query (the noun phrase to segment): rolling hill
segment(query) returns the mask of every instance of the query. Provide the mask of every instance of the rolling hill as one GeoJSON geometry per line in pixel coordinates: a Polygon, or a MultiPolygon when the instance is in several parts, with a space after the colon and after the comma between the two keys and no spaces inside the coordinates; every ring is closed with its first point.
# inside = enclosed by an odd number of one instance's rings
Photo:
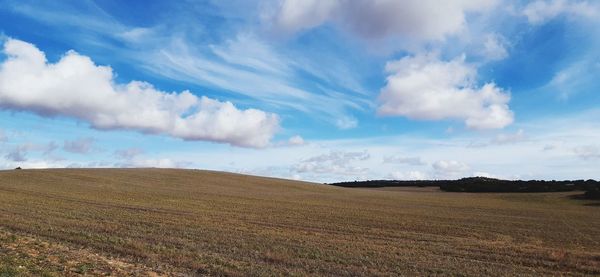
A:
{"type": "Polygon", "coordinates": [[[55,169],[0,171],[0,276],[122,275],[177,276],[200,275],[334,275],[338,276],[375,275],[566,275],[600,275],[600,207],[597,202],[573,199],[575,192],[535,193],[451,193],[428,188],[392,189],[345,188],[302,182],[209,171],[165,169],[55,169]]]}

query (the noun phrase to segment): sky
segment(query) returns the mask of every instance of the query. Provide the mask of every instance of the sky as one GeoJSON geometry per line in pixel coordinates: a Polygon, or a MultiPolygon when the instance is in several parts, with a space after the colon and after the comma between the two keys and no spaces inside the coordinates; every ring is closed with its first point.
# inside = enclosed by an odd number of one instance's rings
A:
{"type": "Polygon", "coordinates": [[[56,1],[0,0],[0,169],[72,167],[155,167],[204,169],[321,182],[379,179],[453,179],[474,176],[514,179],[600,179],[600,1],[571,0],[506,1],[496,0],[305,0],[157,1],[79,0],[56,1]]]}

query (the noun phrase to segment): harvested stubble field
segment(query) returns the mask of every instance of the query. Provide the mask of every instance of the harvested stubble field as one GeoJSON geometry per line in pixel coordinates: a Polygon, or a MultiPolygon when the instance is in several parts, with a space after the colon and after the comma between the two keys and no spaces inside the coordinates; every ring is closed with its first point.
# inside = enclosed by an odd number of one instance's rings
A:
{"type": "Polygon", "coordinates": [[[432,190],[418,191],[359,189],[343,188],[284,180],[205,171],[161,169],[63,169],[59,170],[17,170],[0,172],[0,276],[137,275],[372,275],[600,275],[600,206],[592,202],[572,199],[573,193],[493,194],[446,193],[432,190]]]}

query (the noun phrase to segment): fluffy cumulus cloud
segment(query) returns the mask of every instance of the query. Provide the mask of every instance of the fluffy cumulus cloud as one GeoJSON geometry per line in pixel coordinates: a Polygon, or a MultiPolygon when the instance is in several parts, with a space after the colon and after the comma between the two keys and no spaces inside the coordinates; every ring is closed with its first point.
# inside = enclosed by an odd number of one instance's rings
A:
{"type": "Polygon", "coordinates": [[[409,38],[420,40],[438,40],[463,30],[466,20],[466,14],[486,11],[495,5],[497,1],[493,0],[464,0],[448,1],[426,0],[407,0],[403,1],[391,0],[380,0],[376,1],[364,0],[331,0],[327,1],[313,0],[283,0],[280,4],[274,16],[277,27],[288,34],[308,29],[330,22],[335,24],[345,30],[349,31],[367,39],[377,39],[391,37],[409,38]]]}
{"type": "Polygon", "coordinates": [[[476,71],[475,67],[465,62],[464,56],[450,61],[442,61],[432,54],[427,55],[408,56],[396,61],[390,62],[386,65],[386,70],[389,74],[386,85],[381,91],[379,98],[381,104],[378,109],[378,114],[386,116],[403,116],[413,119],[429,120],[456,119],[464,120],[466,126],[472,129],[486,129],[503,128],[513,122],[513,113],[509,108],[508,103],[510,99],[510,94],[498,87],[493,83],[487,83],[482,86],[476,84],[476,71]]]}
{"type": "Polygon", "coordinates": [[[525,15],[530,23],[535,24],[540,24],[558,16],[563,15],[588,18],[597,18],[600,14],[600,7],[596,3],[585,1],[555,0],[546,1],[538,0],[539,1],[530,2],[523,10],[523,15],[525,15]]]}
{"type": "Polygon", "coordinates": [[[188,91],[177,93],[170,93],[158,90],[148,83],[135,81],[125,84],[116,83],[111,67],[95,65],[91,59],[70,50],[57,63],[48,63],[44,53],[30,43],[14,39],[9,39],[5,42],[4,51],[8,58],[0,65],[0,108],[23,111],[29,111],[48,116],[64,116],[76,118],[88,122],[93,127],[99,129],[124,129],[140,131],[144,133],[165,134],[187,140],[202,140],[225,143],[245,147],[263,147],[268,145],[272,137],[279,127],[279,119],[277,115],[254,109],[240,110],[230,102],[223,102],[205,97],[198,97],[188,91]]]}

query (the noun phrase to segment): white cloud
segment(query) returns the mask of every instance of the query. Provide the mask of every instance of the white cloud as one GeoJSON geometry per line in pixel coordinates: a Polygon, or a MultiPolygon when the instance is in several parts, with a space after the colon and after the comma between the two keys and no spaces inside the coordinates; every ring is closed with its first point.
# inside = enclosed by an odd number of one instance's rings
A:
{"type": "Polygon", "coordinates": [[[581,76],[581,72],[579,71],[580,67],[571,67],[557,72],[548,84],[547,86],[559,92],[559,97],[564,100],[568,99],[573,90],[572,91],[571,85],[576,79],[577,77],[581,76]]]}
{"type": "Polygon", "coordinates": [[[288,141],[288,144],[293,146],[297,146],[304,145],[305,143],[304,139],[300,136],[299,135],[295,135],[295,136],[290,137],[288,141]]]}
{"type": "Polygon", "coordinates": [[[548,144],[543,146],[542,151],[549,151],[554,150],[558,148],[558,145],[554,144],[548,144]]]}
{"type": "MultiPolygon", "coordinates": [[[[324,86],[314,91],[305,89],[298,74],[306,74],[305,63],[300,61],[299,57],[287,55],[279,55],[277,49],[251,35],[239,35],[237,39],[227,41],[223,44],[211,45],[210,49],[214,55],[209,55],[195,44],[181,38],[172,38],[166,41],[166,46],[156,50],[149,51],[136,59],[147,69],[161,76],[177,80],[214,87],[248,97],[247,103],[256,102],[280,110],[290,109],[314,116],[326,118],[333,123],[349,109],[361,109],[363,105],[371,102],[363,96],[356,96],[352,98],[342,98],[338,95],[330,95],[327,88],[330,78],[337,79],[330,76],[316,72],[308,72],[316,77],[316,83],[324,86]],[[252,58],[245,57],[246,55],[253,56],[252,58]]],[[[332,73],[332,69],[322,69],[322,71],[332,73]]],[[[333,69],[340,65],[332,65],[333,69]]]]}
{"type": "Polygon", "coordinates": [[[392,155],[390,156],[385,156],[383,159],[383,163],[403,164],[412,165],[422,165],[426,163],[420,158],[418,157],[410,157],[399,155],[392,155]]]}
{"type": "Polygon", "coordinates": [[[290,74],[291,69],[283,57],[279,56],[268,44],[249,33],[240,33],[233,39],[228,40],[221,45],[211,45],[210,47],[214,54],[218,56],[228,63],[244,66],[260,72],[266,72],[277,75],[283,75],[290,74]]]}
{"type": "Polygon", "coordinates": [[[139,159],[135,158],[125,163],[120,163],[116,164],[117,167],[130,168],[185,168],[190,164],[187,162],[182,162],[173,160],[168,158],[152,159],[139,159]]]}
{"type": "Polygon", "coordinates": [[[8,160],[14,162],[23,162],[28,160],[27,156],[31,152],[40,152],[44,155],[48,155],[52,154],[52,152],[58,148],[55,142],[50,142],[46,144],[23,143],[12,147],[4,157],[8,160]]]}
{"type": "Polygon", "coordinates": [[[574,148],[573,150],[580,158],[585,160],[600,159],[600,147],[593,145],[585,145],[583,146],[579,146],[574,148]]]}
{"type": "Polygon", "coordinates": [[[455,178],[463,177],[470,168],[467,164],[458,161],[452,160],[439,160],[432,164],[436,178],[440,178],[444,179],[455,178]]]}
{"type": "Polygon", "coordinates": [[[440,160],[432,164],[432,166],[435,170],[442,171],[457,172],[461,172],[465,171],[469,169],[469,166],[461,162],[456,161],[452,160],[447,161],[445,160],[440,160]]]}
{"type": "Polygon", "coordinates": [[[130,160],[144,153],[144,152],[142,149],[134,147],[131,148],[116,150],[114,153],[116,157],[127,160],[130,160]]]}
{"type": "Polygon", "coordinates": [[[472,176],[475,177],[484,177],[488,178],[503,179],[514,179],[512,178],[508,178],[501,176],[500,176],[486,172],[473,172],[472,176]]]}
{"type": "MultiPolygon", "coordinates": [[[[39,147],[37,148],[42,150],[40,151],[45,155],[49,155],[51,156],[55,150],[59,148],[59,146],[56,142],[52,141],[41,147],[39,147]]],[[[55,160],[61,158],[53,157],[55,160]]]]}
{"type": "Polygon", "coordinates": [[[379,98],[381,104],[378,110],[379,114],[388,116],[397,115],[414,119],[429,120],[454,119],[462,119],[470,129],[484,129],[503,128],[513,122],[513,113],[508,106],[510,95],[493,83],[487,83],[480,87],[476,86],[476,68],[464,62],[464,56],[447,62],[439,60],[435,55],[430,55],[409,56],[387,64],[386,71],[391,74],[387,78],[387,84],[381,91],[379,98]]]}
{"type": "Polygon", "coordinates": [[[280,30],[287,33],[292,33],[315,27],[328,22],[332,22],[344,29],[367,39],[377,39],[393,37],[421,40],[440,40],[447,36],[462,31],[466,22],[466,14],[486,11],[495,5],[496,0],[472,0],[450,1],[424,0],[407,0],[403,1],[389,0],[372,1],[366,0],[331,0],[327,1],[311,0],[283,0],[272,19],[280,30]]]}
{"type": "Polygon", "coordinates": [[[508,44],[507,40],[503,36],[496,34],[486,34],[483,45],[483,55],[487,60],[491,60],[493,61],[497,60],[501,60],[508,57],[508,49],[507,51],[508,44]]]}
{"type": "Polygon", "coordinates": [[[63,146],[63,150],[69,152],[73,153],[84,154],[89,153],[92,149],[94,143],[94,139],[90,138],[79,138],[81,139],[71,140],[65,140],[63,146]]]}
{"type": "Polygon", "coordinates": [[[428,179],[428,175],[426,173],[419,171],[407,171],[409,172],[394,171],[387,175],[388,180],[389,179],[400,180],[423,180],[428,179]]]}
{"type": "Polygon", "coordinates": [[[277,147],[298,147],[307,145],[307,142],[299,135],[295,135],[290,137],[286,140],[279,141],[273,144],[272,145],[272,146],[277,147]]]}
{"type": "MultiPolygon", "coordinates": [[[[99,49],[114,59],[125,61],[150,74],[160,77],[224,91],[243,97],[235,104],[242,104],[280,113],[292,110],[335,124],[336,118],[347,113],[349,109],[365,110],[365,106],[373,104],[362,84],[364,80],[361,70],[356,69],[356,64],[338,55],[281,46],[263,36],[264,32],[250,26],[231,36],[211,37],[202,19],[194,15],[169,17],[168,23],[145,27],[129,26],[104,12],[92,2],[83,4],[101,12],[81,14],[81,6],[64,3],[53,5],[15,3],[14,11],[29,18],[60,29],[66,27],[80,35],[64,37],[72,44],[82,49],[99,49]],[[328,94],[330,90],[363,93],[351,98],[328,94]],[[312,75],[310,85],[305,81],[307,74],[312,75]]],[[[222,1],[214,4],[220,7],[217,12],[221,15],[235,15],[235,23],[243,18],[254,22],[260,4],[256,1],[234,2],[222,1]]],[[[194,9],[195,4],[182,2],[175,6],[194,9]]],[[[222,27],[231,26],[231,22],[223,22],[222,27]]]]}
{"type": "Polygon", "coordinates": [[[277,16],[276,21],[279,26],[278,27],[287,32],[295,32],[315,27],[322,24],[324,22],[330,17],[335,10],[339,9],[340,1],[332,0],[334,1],[306,0],[286,0],[281,2],[280,10],[277,16]]]}
{"type": "Polygon", "coordinates": [[[36,168],[34,169],[49,168],[62,168],[66,167],[66,164],[53,162],[50,162],[42,160],[36,160],[32,161],[26,160],[28,161],[0,161],[0,168],[3,169],[13,169],[17,167],[20,167],[24,169],[29,169],[36,168]]]}
{"type": "Polygon", "coordinates": [[[198,97],[187,91],[179,93],[170,93],[157,90],[151,84],[135,81],[125,84],[116,84],[111,67],[95,65],[90,58],[69,50],[57,63],[47,63],[44,53],[31,44],[20,40],[8,39],[4,46],[4,52],[9,58],[0,65],[0,107],[8,109],[30,111],[41,115],[74,117],[88,122],[96,129],[126,129],[135,130],[145,133],[161,133],[188,140],[203,140],[247,147],[265,147],[279,127],[279,119],[277,115],[254,109],[239,110],[230,102],[223,102],[205,97],[198,97]]]}
{"type": "Polygon", "coordinates": [[[26,155],[27,154],[26,150],[27,150],[25,147],[21,146],[17,147],[16,147],[9,151],[5,156],[6,159],[11,161],[18,162],[26,161],[27,160],[26,155]]]}
{"type": "MultiPolygon", "coordinates": [[[[154,156],[136,155],[135,160],[160,160],[166,158],[176,165],[214,170],[237,172],[243,169],[256,175],[289,178],[297,174],[303,181],[330,182],[389,178],[391,172],[399,172],[408,176],[411,170],[425,173],[428,178],[459,178],[487,173],[493,176],[514,179],[581,179],[598,178],[599,158],[584,159],[575,153],[574,149],[584,146],[598,147],[600,124],[600,109],[594,112],[582,111],[572,114],[557,114],[549,118],[522,121],[516,125],[516,129],[505,134],[518,134],[521,127],[528,138],[518,143],[496,144],[489,143],[499,134],[495,132],[456,132],[450,136],[432,138],[413,133],[389,136],[348,139],[321,140],[313,139],[309,143],[295,147],[270,147],[259,150],[201,143],[196,144],[168,145],[154,156]],[[309,171],[300,173],[293,169],[312,157],[323,157],[312,161],[320,161],[330,154],[333,148],[334,152],[355,153],[364,159],[354,159],[344,165],[339,174],[324,170],[320,173],[309,171]],[[431,164],[416,166],[381,162],[392,154],[400,154],[406,157],[418,157],[425,161],[458,161],[469,166],[469,170],[447,177],[435,170],[431,164]],[[468,147],[469,141],[481,141],[487,143],[486,147],[468,147]],[[551,151],[543,151],[544,146],[556,145],[551,151]],[[364,152],[356,149],[367,149],[369,158],[365,160],[364,152]],[[177,161],[193,161],[192,165],[177,161]]],[[[27,162],[8,162],[4,157],[13,146],[13,138],[7,143],[0,144],[0,168],[29,167],[63,167],[73,163],[88,167],[113,167],[129,161],[107,152],[103,155],[70,156],[68,160],[51,160],[35,151],[27,152],[27,162]]],[[[19,142],[29,137],[43,140],[43,130],[31,129],[20,135],[19,142]]],[[[92,136],[100,141],[111,135],[100,133],[92,136]]],[[[50,123],[52,119],[41,119],[43,124],[50,123]]],[[[133,135],[133,142],[137,141],[140,135],[133,135]]],[[[330,163],[321,163],[331,169],[330,163]]],[[[161,144],[164,139],[157,138],[161,144]]],[[[320,166],[315,163],[312,168],[320,166]]],[[[127,141],[121,143],[129,145],[127,141]]],[[[41,146],[43,142],[37,141],[41,146]]]]}
{"type": "Polygon", "coordinates": [[[368,151],[357,152],[333,151],[327,154],[322,154],[303,160],[292,167],[292,170],[297,173],[309,173],[326,174],[349,175],[358,175],[363,174],[369,170],[366,168],[354,165],[351,163],[358,161],[364,161],[370,158],[368,151]]]}
{"type": "Polygon", "coordinates": [[[574,17],[597,18],[600,14],[598,6],[587,1],[554,0],[547,1],[537,0],[539,1],[532,2],[523,8],[523,15],[525,15],[530,23],[535,24],[540,24],[552,19],[553,18],[562,15],[574,17]]]}
{"type": "Polygon", "coordinates": [[[347,129],[352,129],[357,127],[358,125],[358,121],[356,118],[348,116],[342,116],[335,121],[335,125],[340,129],[344,130],[347,129]]]}
{"type": "Polygon", "coordinates": [[[152,29],[148,28],[142,28],[138,27],[138,28],[129,29],[119,33],[116,33],[116,36],[121,38],[126,41],[136,43],[148,38],[149,36],[154,35],[152,29]]]}
{"type": "MultiPolygon", "coordinates": [[[[302,180],[321,182],[332,182],[388,178],[391,172],[401,172],[407,174],[411,171],[418,171],[426,174],[428,178],[459,178],[477,175],[485,172],[493,176],[515,179],[581,179],[598,178],[598,168],[600,168],[600,158],[583,160],[573,152],[574,148],[584,145],[593,145],[598,146],[600,125],[600,109],[594,112],[583,111],[569,115],[560,113],[548,118],[518,122],[516,129],[505,134],[519,134],[518,130],[522,128],[527,139],[517,143],[497,144],[489,143],[496,138],[497,132],[456,132],[450,136],[431,138],[422,134],[410,133],[399,135],[363,138],[323,140],[313,139],[305,145],[296,147],[270,147],[259,151],[243,148],[229,148],[223,145],[218,145],[202,148],[192,145],[177,146],[178,151],[169,151],[168,157],[175,160],[194,161],[194,166],[201,168],[237,172],[241,169],[258,175],[288,178],[298,174],[302,180]],[[469,166],[468,170],[450,176],[428,164],[417,166],[406,166],[402,164],[382,163],[384,158],[396,153],[408,157],[419,157],[424,161],[445,161],[452,165],[452,161],[469,166]],[[366,149],[369,159],[354,159],[337,167],[339,173],[335,172],[332,160],[339,160],[332,157],[331,152],[353,153],[364,158],[363,152],[356,149],[366,149]],[[480,141],[487,143],[486,147],[468,147],[469,141],[480,141]],[[556,145],[560,146],[550,151],[541,151],[545,145],[556,145]],[[294,169],[307,170],[299,173],[294,169]]],[[[438,168],[445,168],[438,163],[438,168]]]]}
{"type": "Polygon", "coordinates": [[[579,94],[583,94],[588,92],[590,87],[595,85],[597,81],[597,77],[600,70],[595,62],[596,56],[585,56],[579,61],[575,62],[556,72],[552,79],[547,84],[542,87],[542,89],[556,93],[560,100],[566,101],[579,94]]]}
{"type": "Polygon", "coordinates": [[[523,129],[519,129],[516,133],[498,134],[491,142],[493,144],[510,144],[519,142],[524,141],[526,137],[523,129]]]}

